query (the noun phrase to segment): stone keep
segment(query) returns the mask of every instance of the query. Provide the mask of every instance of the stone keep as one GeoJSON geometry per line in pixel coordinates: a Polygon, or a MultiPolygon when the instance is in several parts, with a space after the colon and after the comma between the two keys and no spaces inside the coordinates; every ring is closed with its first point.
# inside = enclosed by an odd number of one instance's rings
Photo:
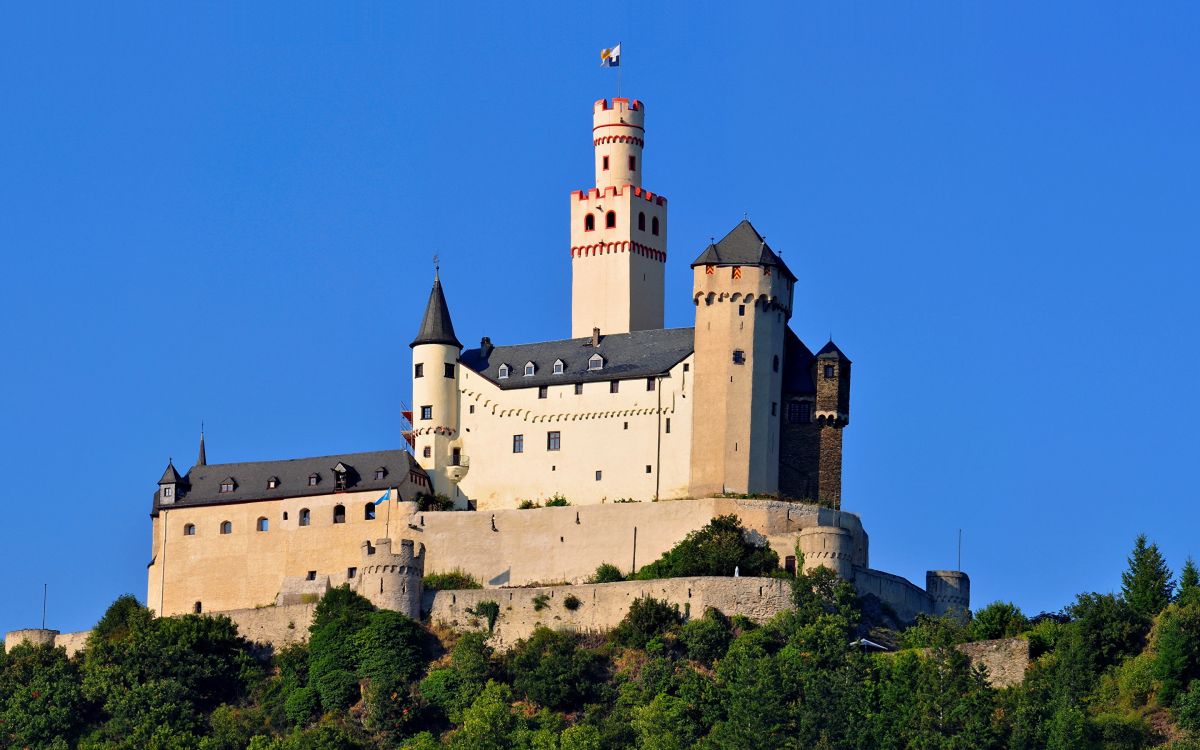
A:
{"type": "Polygon", "coordinates": [[[932,600],[933,614],[940,615],[951,613],[958,613],[964,615],[969,615],[970,609],[970,580],[966,573],[960,571],[944,570],[932,570],[926,572],[926,590],[932,600]]]}
{"type": "Polygon", "coordinates": [[[839,578],[850,581],[854,580],[853,560],[854,556],[854,541],[850,532],[843,528],[832,526],[815,526],[801,529],[797,543],[803,558],[803,570],[808,571],[817,566],[827,567],[835,571],[839,578]]]}
{"type": "Polygon", "coordinates": [[[378,608],[397,611],[416,620],[420,619],[423,588],[424,562],[424,544],[417,550],[414,540],[400,539],[398,552],[393,553],[391,539],[381,539],[372,544],[366,541],[362,545],[362,561],[359,572],[359,593],[378,608]]]}

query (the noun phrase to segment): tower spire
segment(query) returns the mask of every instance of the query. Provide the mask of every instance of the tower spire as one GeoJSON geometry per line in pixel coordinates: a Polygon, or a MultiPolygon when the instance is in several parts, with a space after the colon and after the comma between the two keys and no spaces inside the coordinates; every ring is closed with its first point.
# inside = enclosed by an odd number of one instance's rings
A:
{"type": "Polygon", "coordinates": [[[199,451],[196,466],[206,466],[206,455],[204,431],[204,425],[202,421],[199,445],[199,451]]]}
{"type": "Polygon", "coordinates": [[[435,267],[435,278],[423,319],[416,338],[411,342],[410,347],[431,343],[452,345],[461,349],[462,345],[455,335],[450,314],[440,280],[440,271],[435,267]]]}

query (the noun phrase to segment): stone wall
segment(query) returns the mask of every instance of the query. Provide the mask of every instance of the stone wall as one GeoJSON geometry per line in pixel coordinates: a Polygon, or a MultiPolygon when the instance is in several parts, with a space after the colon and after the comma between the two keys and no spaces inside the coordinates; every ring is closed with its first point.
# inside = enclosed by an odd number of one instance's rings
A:
{"type": "Polygon", "coordinates": [[[894,609],[899,619],[904,622],[912,622],[918,614],[929,614],[933,612],[933,604],[929,594],[902,577],[876,570],[855,567],[853,584],[859,596],[873,595],[894,609]]]}
{"type": "Polygon", "coordinates": [[[761,622],[792,606],[790,581],[781,579],[759,578],[692,577],[586,585],[511,589],[487,589],[431,592],[426,595],[430,624],[459,630],[486,628],[486,620],[467,611],[486,601],[496,601],[501,608],[493,633],[493,645],[501,651],[530,635],[539,624],[555,629],[563,628],[578,632],[601,632],[615,627],[624,617],[635,599],[648,596],[674,604],[684,616],[700,617],[709,606],[729,615],[739,614],[761,622]],[[564,603],[572,595],[579,600],[579,607],[572,611],[564,603]],[[536,600],[545,596],[543,607],[538,610],[536,600]]]}
{"type": "Polygon", "coordinates": [[[967,655],[973,665],[982,665],[987,668],[990,682],[994,687],[1003,688],[1021,684],[1031,661],[1029,641],[1021,638],[1008,638],[957,645],[957,650],[967,655]]]}

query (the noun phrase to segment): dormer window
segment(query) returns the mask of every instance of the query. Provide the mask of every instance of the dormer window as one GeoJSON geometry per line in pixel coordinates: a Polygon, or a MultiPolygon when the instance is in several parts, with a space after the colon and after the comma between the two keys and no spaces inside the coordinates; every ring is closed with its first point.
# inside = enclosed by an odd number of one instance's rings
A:
{"type": "Polygon", "coordinates": [[[501,364],[498,370],[498,379],[508,379],[510,372],[510,367],[506,364],[501,364]]]}
{"type": "Polygon", "coordinates": [[[267,489],[271,490],[278,488],[279,484],[279,479],[273,476],[268,479],[267,484],[267,489]]]}
{"type": "Polygon", "coordinates": [[[308,486],[313,487],[317,486],[319,482],[319,474],[315,473],[311,473],[308,478],[308,486]]]}
{"type": "Polygon", "coordinates": [[[378,467],[374,472],[374,480],[381,480],[385,478],[387,474],[387,470],[383,467],[378,467]]]}
{"type": "Polygon", "coordinates": [[[347,476],[346,472],[335,472],[335,491],[345,491],[347,488],[347,476]]]}
{"type": "Polygon", "coordinates": [[[588,366],[589,371],[601,370],[604,365],[604,358],[597,353],[592,355],[589,359],[588,366]]]}
{"type": "Polygon", "coordinates": [[[219,491],[221,493],[230,493],[234,491],[236,486],[235,480],[232,477],[224,479],[220,484],[219,491]]]}
{"type": "Polygon", "coordinates": [[[169,485],[162,487],[161,496],[164,498],[169,498],[173,496],[173,487],[169,485]]]}
{"type": "Polygon", "coordinates": [[[530,377],[534,375],[536,371],[536,367],[534,363],[530,362],[527,362],[524,367],[524,377],[530,377]]]}
{"type": "Polygon", "coordinates": [[[553,366],[553,374],[558,375],[564,374],[565,368],[565,363],[560,359],[556,360],[553,366]]]}

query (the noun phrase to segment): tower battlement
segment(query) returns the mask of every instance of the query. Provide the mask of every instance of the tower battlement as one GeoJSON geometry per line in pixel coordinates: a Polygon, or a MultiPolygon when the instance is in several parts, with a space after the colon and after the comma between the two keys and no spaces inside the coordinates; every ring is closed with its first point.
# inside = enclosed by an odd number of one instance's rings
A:
{"type": "Polygon", "coordinates": [[[641,100],[622,97],[617,97],[612,99],[603,98],[595,101],[594,106],[594,117],[598,119],[601,113],[607,113],[611,117],[619,117],[626,112],[631,119],[636,118],[636,123],[630,122],[641,127],[644,120],[644,104],[641,100]]]}
{"type": "Polygon", "coordinates": [[[662,195],[654,193],[637,186],[626,186],[607,186],[603,188],[593,188],[573,191],[571,195],[578,201],[584,201],[600,199],[607,197],[623,197],[626,193],[626,188],[633,187],[632,196],[643,199],[656,205],[665,206],[668,199],[662,195]]]}

